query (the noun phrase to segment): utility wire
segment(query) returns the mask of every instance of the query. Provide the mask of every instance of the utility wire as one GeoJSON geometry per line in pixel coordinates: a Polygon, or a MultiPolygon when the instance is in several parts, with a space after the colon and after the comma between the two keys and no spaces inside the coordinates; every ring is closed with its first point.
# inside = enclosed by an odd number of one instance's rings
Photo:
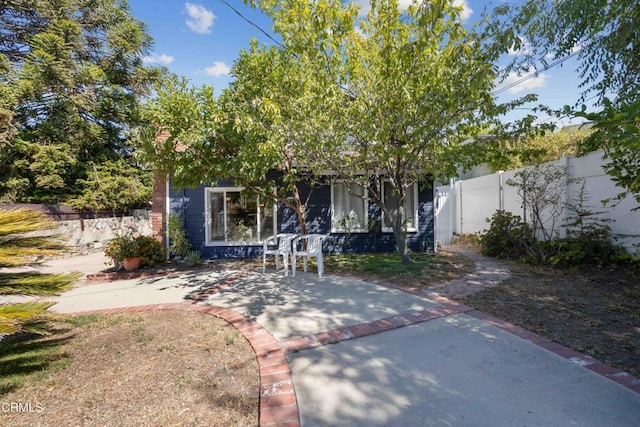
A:
{"type": "MultiPolygon", "coordinates": [[[[564,118],[569,116],[565,114],[558,117],[551,115],[545,119],[541,120],[539,120],[533,123],[535,126],[553,119],[560,120],[564,118]]],[[[585,103],[598,97],[600,95],[595,95],[585,100],[584,99],[584,103],[585,103]]]]}
{"type": "MultiPolygon", "coordinates": [[[[577,50],[569,55],[553,62],[542,69],[525,76],[518,80],[496,90],[492,92],[492,95],[497,95],[523,83],[528,80],[539,75],[541,73],[561,64],[579,53],[581,50],[577,50]]],[[[245,16],[237,9],[226,0],[219,0],[235,13],[243,20],[258,30],[277,45],[283,47],[282,43],[277,40],[265,30],[250,19],[245,16]]],[[[343,89],[343,86],[338,85],[343,89]]]]}
{"type": "Polygon", "coordinates": [[[578,54],[581,51],[577,50],[569,55],[553,62],[542,69],[543,70],[536,71],[523,77],[518,80],[496,90],[492,92],[492,95],[497,95],[523,83],[531,78],[536,77],[541,73],[561,64],[567,60],[578,54]]]}
{"type": "Polygon", "coordinates": [[[283,47],[283,45],[272,36],[265,30],[245,16],[238,10],[225,0],[219,0],[228,7],[245,21],[249,24],[257,29],[261,32],[278,46],[283,47]]]}

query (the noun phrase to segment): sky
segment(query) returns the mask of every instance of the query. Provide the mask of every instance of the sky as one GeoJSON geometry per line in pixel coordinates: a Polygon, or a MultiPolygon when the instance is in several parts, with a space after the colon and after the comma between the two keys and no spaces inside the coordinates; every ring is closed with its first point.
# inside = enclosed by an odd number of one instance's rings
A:
{"type": "MultiPolygon", "coordinates": [[[[187,77],[193,85],[212,85],[217,93],[229,84],[230,78],[229,71],[240,51],[248,48],[250,40],[255,38],[262,43],[274,44],[261,30],[277,40],[277,36],[271,29],[272,21],[258,11],[246,6],[242,0],[193,0],[188,2],[177,0],[129,0],[131,11],[136,18],[146,24],[148,32],[154,40],[154,49],[144,60],[147,64],[163,65],[175,74],[187,77]]],[[[523,106],[530,109],[539,103],[554,108],[561,108],[565,105],[573,105],[579,97],[579,77],[576,71],[577,64],[569,59],[563,64],[533,76],[498,95],[499,101],[506,102],[529,93],[537,93],[539,98],[536,103],[523,106]]],[[[461,16],[468,24],[481,17],[484,7],[492,8],[490,0],[454,0],[464,8],[461,16]]],[[[530,113],[529,109],[520,109],[510,113],[505,119],[512,120],[530,113]]],[[[504,82],[496,86],[497,90],[519,79],[523,76],[510,75],[504,82]]],[[[368,0],[351,0],[361,6],[361,13],[365,14],[369,6],[368,0]]],[[[538,122],[545,123],[558,122],[545,115],[540,115],[538,122]]],[[[564,118],[557,124],[560,126],[579,122],[564,118]]],[[[408,4],[411,0],[399,0],[401,6],[408,4]]],[[[492,0],[496,3],[516,0],[492,0]]]]}

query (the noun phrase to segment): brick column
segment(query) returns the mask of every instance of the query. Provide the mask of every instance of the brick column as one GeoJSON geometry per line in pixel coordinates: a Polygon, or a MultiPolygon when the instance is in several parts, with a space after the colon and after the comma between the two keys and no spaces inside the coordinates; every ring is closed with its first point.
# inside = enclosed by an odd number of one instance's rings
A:
{"type": "Polygon", "coordinates": [[[166,245],[167,231],[167,219],[166,215],[167,209],[167,174],[159,171],[154,171],[153,176],[153,189],[152,196],[151,221],[153,236],[164,245],[166,245]]]}

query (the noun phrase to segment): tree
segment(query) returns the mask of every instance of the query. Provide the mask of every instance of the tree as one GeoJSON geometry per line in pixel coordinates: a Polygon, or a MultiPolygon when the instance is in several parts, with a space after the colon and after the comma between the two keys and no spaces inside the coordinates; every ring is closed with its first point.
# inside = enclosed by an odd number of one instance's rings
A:
{"type": "Polygon", "coordinates": [[[301,62],[314,81],[323,83],[310,88],[309,103],[319,107],[308,120],[326,126],[311,126],[317,131],[316,157],[320,169],[333,172],[335,176],[359,183],[364,197],[369,197],[380,209],[384,221],[392,227],[397,248],[404,262],[410,262],[406,245],[406,227],[408,216],[405,212],[408,190],[416,184],[429,186],[434,177],[455,175],[459,162],[466,161],[465,150],[474,147],[460,147],[463,140],[490,124],[504,131],[498,119],[500,115],[532,97],[527,97],[505,105],[497,105],[491,93],[497,73],[495,64],[500,54],[505,52],[514,42],[497,27],[484,21],[471,30],[466,29],[460,18],[460,8],[447,1],[414,2],[404,11],[399,10],[397,1],[372,1],[370,14],[358,21],[356,7],[350,4],[345,7],[340,0],[264,0],[255,2],[274,22],[274,30],[282,37],[282,53],[301,62]]]}
{"type": "Polygon", "coordinates": [[[151,85],[161,74],[161,70],[142,66],[142,57],[151,49],[152,41],[143,25],[131,15],[126,2],[118,0],[85,1],[81,0],[43,1],[15,0],[0,4],[0,92],[2,100],[0,107],[1,128],[11,127],[11,135],[0,139],[0,200],[5,202],[70,203],[83,208],[122,208],[145,205],[150,198],[149,177],[133,160],[131,153],[133,148],[126,143],[125,131],[140,122],[139,105],[141,96],[148,95],[151,85]],[[137,185],[113,185],[123,179],[137,185]]]}
{"type": "Polygon", "coordinates": [[[235,79],[221,98],[225,111],[229,112],[236,136],[238,153],[229,166],[234,176],[255,193],[282,203],[296,213],[302,234],[307,234],[306,209],[315,185],[322,180],[318,167],[321,148],[319,134],[331,128],[331,120],[321,112],[340,90],[323,79],[318,79],[309,67],[310,63],[302,60],[283,49],[275,47],[259,46],[256,42],[252,42],[248,51],[242,51],[231,72],[235,79]],[[275,171],[280,175],[281,183],[277,185],[264,179],[270,171],[275,171]],[[325,93],[324,102],[317,104],[315,94],[321,91],[325,93]],[[306,186],[309,191],[302,193],[302,185],[306,186]]]}
{"type": "MultiPolygon", "coordinates": [[[[38,264],[37,257],[57,255],[66,248],[51,235],[49,231],[56,227],[55,223],[47,220],[43,214],[25,209],[0,210],[0,268],[32,266],[38,264]]],[[[25,272],[9,272],[3,271],[0,275],[0,295],[54,295],[70,288],[79,275],[73,274],[47,274],[29,271],[25,272]]],[[[0,304],[0,335],[17,333],[21,331],[42,332],[48,317],[47,310],[54,303],[46,302],[29,302],[18,304],[0,304]]]]}
{"type": "Polygon", "coordinates": [[[637,33],[640,20],[640,10],[637,0],[595,0],[587,2],[580,0],[528,0],[522,4],[499,9],[505,18],[504,24],[522,37],[518,44],[526,43],[527,48],[522,50],[523,54],[516,65],[532,67],[546,66],[549,58],[558,59],[575,54],[579,62],[578,71],[582,80],[581,86],[584,90],[580,101],[584,101],[589,94],[595,92],[595,96],[601,101],[606,97],[614,96],[616,102],[631,102],[638,98],[637,88],[640,83],[640,38],[637,33]]]}
{"type": "Polygon", "coordinates": [[[316,136],[322,123],[314,118],[318,108],[309,98],[310,88],[319,85],[305,69],[305,63],[274,47],[260,46],[253,41],[248,51],[241,51],[231,71],[235,79],[216,100],[212,86],[190,87],[187,80],[175,78],[167,80],[156,88],[156,97],[148,102],[145,110],[150,122],[158,124],[157,130],[150,129],[138,134],[147,155],[145,159],[171,175],[173,183],[179,187],[191,187],[203,183],[211,183],[227,177],[233,177],[236,186],[243,187],[264,199],[281,202],[296,213],[302,234],[307,234],[306,211],[317,175],[313,170],[318,161],[312,156],[318,153],[316,136]],[[265,178],[272,172],[278,173],[279,183],[265,178]],[[312,188],[303,195],[301,183],[312,188]]]}
{"type": "Polygon", "coordinates": [[[577,0],[529,0],[522,5],[502,8],[505,25],[512,25],[513,31],[521,35],[527,43],[526,55],[511,66],[528,68],[539,63],[546,67],[546,58],[551,54],[555,59],[576,55],[579,62],[578,71],[582,80],[580,85],[584,90],[578,102],[586,102],[588,94],[594,93],[603,110],[588,114],[585,107],[576,111],[575,107],[565,107],[564,114],[586,118],[593,121],[596,132],[579,146],[581,154],[600,149],[604,149],[604,158],[610,161],[603,166],[616,184],[624,190],[615,199],[623,198],[630,193],[640,202],[638,149],[640,138],[638,129],[640,94],[638,87],[640,83],[640,40],[638,36],[638,23],[640,19],[640,9],[637,0],[597,0],[588,2],[577,0]]]}
{"type": "Polygon", "coordinates": [[[590,125],[564,127],[557,132],[548,132],[510,140],[494,141],[490,137],[488,143],[491,147],[487,162],[493,171],[515,169],[552,161],[568,155],[578,155],[579,147],[583,145],[585,140],[593,134],[594,130],[590,125]]]}

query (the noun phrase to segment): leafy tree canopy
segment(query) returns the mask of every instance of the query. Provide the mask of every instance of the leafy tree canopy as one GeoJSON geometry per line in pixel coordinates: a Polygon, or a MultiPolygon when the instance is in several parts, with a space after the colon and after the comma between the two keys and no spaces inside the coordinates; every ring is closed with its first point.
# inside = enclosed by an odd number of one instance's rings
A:
{"type": "MultiPolygon", "coordinates": [[[[397,1],[374,1],[367,17],[360,21],[356,7],[338,0],[264,0],[251,3],[272,18],[282,43],[275,47],[260,46],[254,42],[247,51],[243,51],[231,70],[235,80],[217,100],[211,88],[189,88],[186,82],[175,79],[158,89],[158,98],[149,102],[150,122],[158,124],[161,135],[149,130],[141,139],[150,142],[147,152],[174,174],[179,183],[211,182],[232,174],[247,186],[264,185],[267,171],[275,169],[283,173],[287,191],[294,194],[291,204],[300,217],[304,215],[305,201],[295,195],[299,178],[314,180],[324,173],[360,183],[393,227],[397,245],[403,259],[407,261],[404,207],[409,186],[415,183],[428,185],[433,176],[455,175],[459,162],[473,162],[476,146],[461,146],[461,141],[489,126],[500,136],[525,129],[531,118],[513,126],[502,125],[500,116],[534,97],[528,96],[504,105],[497,104],[492,94],[498,71],[495,62],[515,41],[487,19],[469,31],[461,22],[459,9],[449,1],[415,2],[405,11],[399,10],[397,1]],[[384,197],[381,181],[390,180],[393,195],[384,197]]],[[[283,193],[279,200],[288,201],[283,193]]]]}
{"type": "Polygon", "coordinates": [[[506,26],[511,27],[521,38],[515,47],[523,47],[517,66],[546,66],[549,58],[557,59],[575,54],[579,62],[578,70],[584,91],[581,99],[576,101],[583,101],[592,93],[601,101],[606,97],[615,98],[616,102],[629,102],[637,99],[640,82],[640,39],[638,35],[638,22],[640,22],[640,8],[637,0],[594,0],[590,1],[574,0],[528,0],[521,4],[503,8],[506,26]]]}
{"type": "Polygon", "coordinates": [[[522,5],[503,8],[506,25],[511,25],[514,32],[522,36],[519,42],[527,44],[523,58],[512,65],[520,67],[541,64],[545,66],[548,55],[558,58],[574,55],[578,57],[581,86],[584,90],[578,102],[586,101],[591,93],[603,108],[600,112],[587,113],[584,106],[576,111],[575,107],[566,107],[563,113],[592,120],[597,131],[579,147],[581,154],[602,148],[609,163],[604,168],[617,185],[624,190],[616,198],[621,199],[630,193],[640,202],[640,163],[637,155],[640,144],[640,111],[638,107],[640,100],[640,39],[637,26],[640,21],[640,8],[637,0],[596,0],[587,2],[578,0],[528,0],[522,5]]]}
{"type": "Polygon", "coordinates": [[[149,94],[151,83],[161,76],[161,69],[143,67],[142,58],[151,48],[152,42],[144,25],[131,15],[126,0],[45,0],[41,1],[14,0],[0,3],[0,177],[0,199],[4,202],[65,203],[87,208],[125,208],[144,204],[150,199],[149,178],[131,159],[132,148],[126,144],[125,132],[140,122],[139,105],[141,97],[149,94]],[[116,182],[133,180],[136,184],[121,186],[116,182]]]}
{"type": "Polygon", "coordinates": [[[447,1],[414,2],[405,10],[401,10],[397,1],[372,1],[370,13],[360,20],[357,9],[338,0],[307,1],[264,0],[255,2],[274,22],[274,29],[282,38],[282,52],[303,63],[314,80],[323,84],[310,88],[310,103],[318,107],[310,121],[325,124],[315,137],[319,142],[317,159],[322,168],[340,177],[358,182],[365,188],[364,193],[378,205],[388,224],[392,224],[396,243],[403,260],[407,261],[405,223],[405,203],[409,187],[415,183],[427,185],[434,176],[450,176],[456,173],[458,164],[475,160],[467,151],[478,147],[461,145],[461,141],[490,125],[501,135],[518,127],[503,126],[500,116],[521,103],[535,99],[529,96],[505,105],[497,104],[492,94],[497,73],[496,60],[514,43],[510,35],[487,19],[468,30],[460,19],[460,8],[447,1]],[[388,180],[393,192],[392,198],[384,195],[382,180],[388,180]]]}
{"type": "Polygon", "coordinates": [[[592,135],[594,131],[590,125],[566,126],[555,132],[548,132],[543,134],[531,135],[521,138],[507,139],[499,141],[494,141],[489,137],[488,145],[494,143],[498,146],[491,150],[487,157],[487,162],[493,171],[515,169],[527,166],[531,166],[555,160],[568,155],[577,155],[579,151],[579,146],[583,145],[588,137],[592,135]]]}
{"type": "Polygon", "coordinates": [[[233,177],[236,184],[268,199],[282,202],[297,214],[302,231],[306,232],[306,206],[310,193],[302,195],[298,186],[302,179],[306,183],[313,182],[314,153],[318,153],[316,136],[320,126],[315,114],[318,108],[309,97],[309,88],[317,84],[304,68],[304,63],[273,47],[261,46],[253,41],[248,50],[241,52],[231,71],[236,80],[216,100],[211,86],[192,87],[187,80],[174,77],[157,86],[155,98],[149,100],[145,109],[149,122],[158,126],[139,130],[138,139],[146,154],[145,159],[156,167],[171,174],[173,183],[179,187],[191,187],[201,183],[211,184],[222,178],[233,177]],[[266,178],[270,171],[278,171],[284,184],[276,186],[266,178]]]}

